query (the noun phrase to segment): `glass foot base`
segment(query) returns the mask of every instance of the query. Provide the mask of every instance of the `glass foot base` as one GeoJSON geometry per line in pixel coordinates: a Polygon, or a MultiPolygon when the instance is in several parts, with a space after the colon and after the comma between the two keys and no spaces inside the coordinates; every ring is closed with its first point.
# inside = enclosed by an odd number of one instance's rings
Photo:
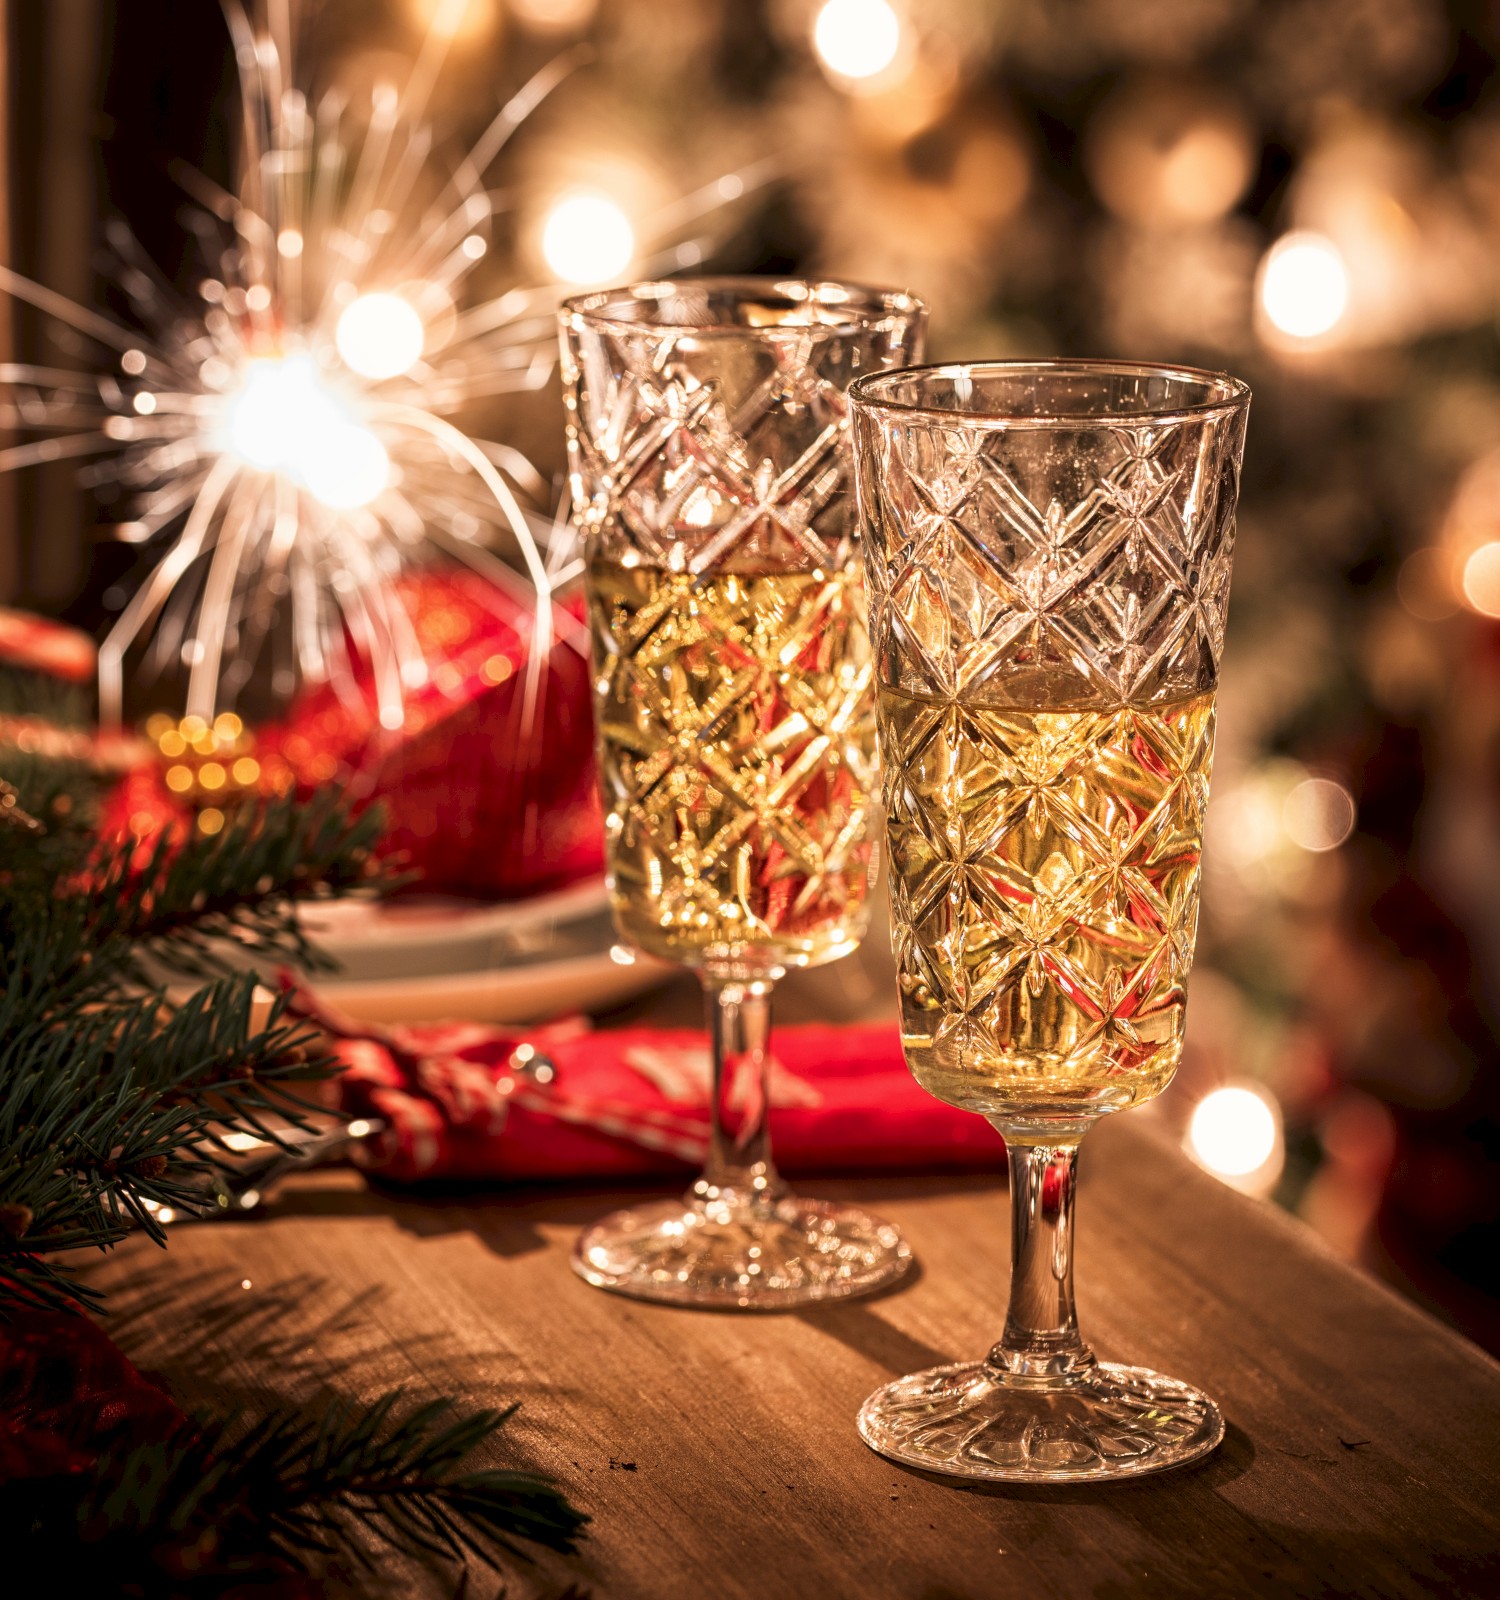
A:
{"type": "Polygon", "coordinates": [[[910,1265],[910,1249],[894,1227],[859,1209],[789,1196],[773,1204],[744,1207],[663,1201],[622,1209],[583,1232],[571,1257],[574,1270],[590,1284],[640,1299],[707,1308],[774,1311],[869,1292],[896,1280],[910,1265]]]}
{"type": "Polygon", "coordinates": [[[1160,1471],[1196,1460],[1214,1449],[1223,1438],[1224,1423],[1215,1403],[1197,1389],[1142,1368],[1095,1364],[1065,1378],[1014,1378],[982,1361],[935,1368],[900,1379],[871,1394],[859,1413],[858,1426],[864,1441],[881,1454],[907,1466],[968,1479],[1020,1482],[1108,1481],[1160,1471]]]}

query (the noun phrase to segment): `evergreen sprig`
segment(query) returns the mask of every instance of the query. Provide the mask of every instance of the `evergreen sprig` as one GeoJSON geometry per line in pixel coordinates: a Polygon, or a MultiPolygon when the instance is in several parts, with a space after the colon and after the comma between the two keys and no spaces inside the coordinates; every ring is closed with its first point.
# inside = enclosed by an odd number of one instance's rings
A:
{"type": "Polygon", "coordinates": [[[279,999],[260,1028],[253,1024],[256,978],[251,973],[210,983],[169,1007],[158,991],[117,999],[109,1005],[86,1005],[60,1019],[48,990],[13,984],[0,997],[0,1312],[7,1299],[64,1307],[73,1299],[97,1306],[99,1296],[50,1255],[80,1246],[110,1248],[137,1227],[162,1244],[166,1234],[149,1205],[187,1207],[197,1202],[224,1133],[245,1130],[276,1142],[280,1125],[303,1125],[306,1105],[292,1090],[327,1070],[304,1028],[285,1024],[279,999]]]}
{"type": "Polygon", "coordinates": [[[304,804],[285,797],[240,810],[215,838],[164,836],[147,849],[130,838],[100,841],[94,778],[76,767],[10,753],[0,774],[15,786],[22,807],[46,826],[42,835],[0,822],[0,1306],[98,1304],[99,1298],[56,1253],[84,1245],[107,1250],[134,1228],[166,1241],[152,1208],[190,1204],[203,1193],[203,1176],[222,1163],[225,1135],[246,1132],[278,1142],[278,1127],[303,1126],[306,1103],[296,1092],[331,1069],[312,1033],[286,1022],[280,1000],[257,1017],[255,972],[288,960],[307,969],[320,963],[296,916],[299,901],[372,890],[380,817],[372,811],[353,819],[335,796],[304,804]]]}
{"type": "MultiPolygon", "coordinates": [[[[102,842],[97,828],[101,781],[87,765],[24,753],[4,748],[0,774],[44,832],[0,820],[0,1320],[32,1308],[73,1311],[101,1300],[58,1253],[86,1246],[107,1250],[135,1229],[166,1243],[156,1208],[194,1205],[236,1132],[278,1141],[312,1109],[299,1092],[332,1069],[314,1035],[257,996],[257,970],[288,961],[308,969],[322,964],[296,917],[298,903],[386,887],[372,854],[381,822],[374,811],[353,818],[337,798],[274,800],[237,812],[217,836],[102,842]]],[[[306,1571],[335,1552],[360,1552],[351,1527],[415,1557],[451,1561],[523,1554],[523,1544],[572,1551],[587,1520],[546,1477],[462,1464],[503,1428],[515,1409],[456,1415],[446,1400],[404,1411],[399,1392],[366,1409],[335,1400],[317,1417],[279,1410],[250,1423],[187,1422],[164,1440],[117,1439],[79,1468],[9,1482],[0,1501],[0,1541],[38,1551],[63,1590],[195,1596],[306,1571]]]]}
{"type": "Polygon", "coordinates": [[[154,1594],[218,1592],[228,1581],[265,1577],[268,1562],[307,1572],[341,1551],[371,1565],[371,1553],[350,1537],[353,1529],[406,1555],[437,1562],[464,1562],[472,1557],[494,1567],[500,1554],[525,1558],[522,1541],[562,1553],[574,1551],[588,1521],[543,1474],[463,1465],[505,1426],[517,1408],[459,1414],[443,1399],[408,1410],[399,1390],[365,1410],[335,1399],[316,1421],[294,1412],[272,1413],[244,1429],[236,1423],[193,1422],[161,1442],[122,1441],[99,1456],[89,1471],[20,1487],[0,1515],[47,1553],[54,1576],[79,1585],[101,1577],[154,1594]]]}

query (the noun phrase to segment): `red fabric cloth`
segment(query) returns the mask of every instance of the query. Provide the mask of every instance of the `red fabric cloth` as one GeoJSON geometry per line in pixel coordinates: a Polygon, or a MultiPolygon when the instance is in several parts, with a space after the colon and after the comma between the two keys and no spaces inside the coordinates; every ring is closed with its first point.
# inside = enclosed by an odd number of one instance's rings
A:
{"type": "Polygon", "coordinates": [[[292,782],[300,793],[311,794],[333,782],[358,803],[381,802],[389,822],[379,850],[401,858],[422,876],[422,890],[507,899],[543,892],[602,870],[603,826],[595,774],[590,675],[580,599],[553,604],[550,615],[551,644],[544,658],[535,651],[536,604],[464,569],[406,573],[395,584],[429,673],[426,683],[405,689],[403,726],[392,734],[380,726],[369,670],[362,672],[360,697],[343,696],[331,685],[314,686],[299,696],[283,724],[257,729],[255,751],[268,782],[292,782]]]}
{"type": "Polygon", "coordinates": [[[81,1472],[115,1439],[166,1439],[187,1423],[186,1417],[164,1393],[142,1375],[104,1333],[83,1316],[32,1309],[0,1322],[0,1488],[14,1480],[81,1472]]]}
{"type": "MultiPolygon", "coordinates": [[[[704,1158],[708,1124],[708,1055],[705,1037],[696,1030],[633,1028],[592,1031],[582,1020],[509,1031],[466,1024],[382,1029],[349,1021],[301,991],[294,1004],[329,1030],[345,1069],[338,1085],[345,1111],[386,1121],[387,1131],[361,1148],[361,1164],[391,1179],[537,1180],[608,1179],[691,1172],[704,1158]],[[512,1069],[513,1053],[524,1043],[550,1062],[555,1076],[545,1084],[512,1069]]],[[[907,1072],[895,1024],[851,1027],[811,1026],[781,1028],[773,1036],[770,1125],[777,1165],[789,1173],[999,1169],[1004,1160],[1001,1142],[982,1118],[941,1103],[921,1089],[907,1072]]]]}
{"type": "MultiPolygon", "coordinates": [[[[138,1370],[100,1328],[81,1315],[32,1309],[11,1311],[0,1323],[0,1496],[16,1497],[25,1506],[28,1485],[46,1494],[55,1480],[88,1479],[99,1456],[114,1445],[165,1444],[194,1425],[170,1398],[138,1370]]],[[[63,1593],[162,1595],[190,1592],[209,1593],[208,1579],[217,1574],[217,1530],[201,1525],[136,1525],[137,1503],[118,1483],[105,1482],[113,1497],[76,1526],[76,1546],[49,1554],[63,1593]]],[[[322,1584],[295,1571],[274,1547],[248,1551],[238,1546],[213,1593],[225,1600],[316,1600],[322,1584]]],[[[41,1592],[36,1582],[26,1592],[41,1592]]]]}
{"type": "MultiPolygon", "coordinates": [[[[419,876],[421,892],[510,900],[542,893],[599,873],[603,865],[603,824],[595,772],[590,680],[580,598],[552,604],[550,648],[544,658],[535,648],[535,602],[463,570],[409,572],[394,583],[427,669],[426,682],[405,688],[401,728],[382,728],[369,668],[360,668],[352,696],[327,683],[306,687],[281,721],[254,726],[245,749],[259,765],[259,787],[311,796],[334,786],[355,807],[380,803],[388,823],[377,850],[419,876]]],[[[105,810],[104,831],[108,837],[135,835],[147,850],[163,830],[187,826],[194,810],[165,786],[166,763],[143,745],[105,810]]]]}

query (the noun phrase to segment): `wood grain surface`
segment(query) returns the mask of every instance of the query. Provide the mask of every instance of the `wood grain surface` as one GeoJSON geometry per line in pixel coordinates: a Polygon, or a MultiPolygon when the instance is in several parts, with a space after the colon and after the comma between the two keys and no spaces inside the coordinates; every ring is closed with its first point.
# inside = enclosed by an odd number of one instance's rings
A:
{"type": "MultiPolygon", "coordinates": [[[[609,1600],[1064,1597],[1500,1595],[1500,1368],[1450,1330],[1324,1253],[1300,1224],[1202,1175],[1140,1120],[1124,1117],[1092,1134],[1084,1155],[1078,1269],[1084,1331],[1102,1357],[1142,1362],[1207,1388],[1229,1421],[1226,1443],[1207,1462],[1150,1480],[1100,1489],[967,1487],[893,1467],[861,1444],[852,1421],[863,1396],[895,1374],[983,1352],[999,1333],[1006,1277],[1006,1197],[999,1179],[884,1179],[803,1184],[810,1192],[858,1199],[905,1229],[921,1265],[907,1285],[875,1300],[774,1317],[709,1314],[636,1304],[589,1289],[569,1272],[566,1256],[577,1228],[619,1198],[601,1193],[526,1190],[428,1198],[371,1193],[351,1174],[315,1174],[286,1189],[262,1219],[177,1230],[167,1255],[136,1239],[90,1273],[111,1294],[110,1332],[187,1403],[226,1406],[406,1386],[414,1397],[454,1392],[480,1405],[522,1401],[505,1458],[556,1473],[595,1519],[582,1556],[507,1576],[506,1596],[559,1596],[570,1587],[609,1600]]],[[[385,1567],[378,1593],[452,1594],[454,1582],[385,1567]]]]}

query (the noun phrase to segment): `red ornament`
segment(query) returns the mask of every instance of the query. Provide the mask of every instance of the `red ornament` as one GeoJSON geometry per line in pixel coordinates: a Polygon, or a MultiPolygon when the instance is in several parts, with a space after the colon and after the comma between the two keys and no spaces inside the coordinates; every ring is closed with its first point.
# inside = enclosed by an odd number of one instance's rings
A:
{"type": "Polygon", "coordinates": [[[405,689],[402,727],[388,731],[379,723],[372,677],[362,673],[357,698],[321,684],[299,696],[284,724],[258,730],[254,746],[266,785],[311,794],[336,784],[357,804],[380,802],[390,820],[383,851],[406,856],[424,891],[509,899],[534,894],[602,871],[602,819],[595,776],[589,665],[579,603],[553,604],[551,641],[542,657],[536,658],[537,619],[532,598],[517,598],[473,573],[455,571],[412,574],[397,583],[427,667],[427,683],[405,689]]]}

